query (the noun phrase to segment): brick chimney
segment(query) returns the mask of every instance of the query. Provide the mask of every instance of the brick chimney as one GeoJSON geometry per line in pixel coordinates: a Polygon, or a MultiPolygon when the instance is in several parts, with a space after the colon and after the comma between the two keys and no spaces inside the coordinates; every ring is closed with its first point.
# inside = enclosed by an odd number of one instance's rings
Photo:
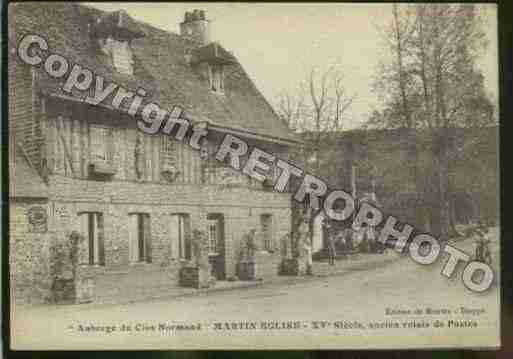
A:
{"type": "Polygon", "coordinates": [[[209,26],[209,20],[206,20],[205,11],[196,9],[191,12],[186,12],[184,16],[184,21],[180,25],[180,34],[191,38],[203,45],[207,45],[210,41],[209,26]]]}

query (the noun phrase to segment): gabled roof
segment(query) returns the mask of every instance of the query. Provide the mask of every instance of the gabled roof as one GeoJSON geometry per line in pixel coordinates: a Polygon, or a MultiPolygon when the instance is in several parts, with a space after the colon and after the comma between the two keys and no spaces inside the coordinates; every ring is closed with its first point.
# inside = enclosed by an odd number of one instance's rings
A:
{"type": "MultiPolygon", "coordinates": [[[[282,140],[288,143],[301,143],[301,139],[296,136],[278,116],[250,79],[240,64],[236,60],[225,68],[225,95],[212,93],[198,68],[187,63],[185,54],[190,53],[199,46],[196,42],[183,36],[162,30],[141,22],[136,22],[138,27],[146,36],[133,39],[132,44],[132,51],[134,55],[134,76],[117,73],[106,56],[100,51],[96,42],[91,37],[91,26],[106,16],[105,12],[74,3],[66,2],[35,3],[30,2],[24,3],[19,2],[9,5],[9,28],[10,46],[15,47],[20,37],[27,33],[35,33],[46,38],[51,52],[57,52],[73,63],[77,63],[92,70],[96,75],[103,75],[108,82],[114,82],[132,91],[142,87],[147,91],[146,101],[152,101],[169,110],[176,105],[185,109],[186,116],[193,120],[207,121],[220,127],[257,135],[261,138],[282,140]]],[[[51,79],[45,72],[39,71],[37,83],[42,92],[57,96],[67,96],[61,91],[62,79],[51,79]]],[[[218,46],[219,53],[226,55],[218,46]]]]}
{"type": "Polygon", "coordinates": [[[9,197],[14,198],[18,197],[38,199],[47,198],[48,196],[48,190],[47,186],[35,169],[31,167],[27,160],[23,155],[19,149],[12,144],[9,156],[10,157],[9,164],[9,197]]]}

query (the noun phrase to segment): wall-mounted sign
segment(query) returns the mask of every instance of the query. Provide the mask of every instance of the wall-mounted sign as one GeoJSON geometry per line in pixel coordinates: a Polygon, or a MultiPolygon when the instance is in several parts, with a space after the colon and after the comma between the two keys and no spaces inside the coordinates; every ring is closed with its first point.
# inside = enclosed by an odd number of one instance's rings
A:
{"type": "Polygon", "coordinates": [[[27,211],[27,217],[29,225],[29,231],[37,233],[46,232],[47,230],[47,216],[46,209],[41,206],[31,206],[27,211]]]}

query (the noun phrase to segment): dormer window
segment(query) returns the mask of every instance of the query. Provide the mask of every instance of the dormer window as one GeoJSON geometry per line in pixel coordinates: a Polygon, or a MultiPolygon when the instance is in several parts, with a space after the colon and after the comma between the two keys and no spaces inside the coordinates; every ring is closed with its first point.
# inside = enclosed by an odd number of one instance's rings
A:
{"type": "Polygon", "coordinates": [[[131,40],[145,36],[145,33],[133,19],[123,10],[119,10],[111,13],[108,13],[97,19],[96,23],[91,28],[90,33],[92,38],[97,39],[101,49],[104,53],[110,57],[112,64],[119,73],[128,75],[132,75],[134,62],[131,47],[131,40]]]}
{"type": "Polygon", "coordinates": [[[102,50],[106,53],[111,56],[113,65],[118,72],[123,74],[132,75],[133,73],[133,64],[134,62],[132,52],[130,46],[129,41],[125,40],[117,40],[109,37],[109,38],[105,40],[102,50]]]}
{"type": "Polygon", "coordinates": [[[224,49],[222,46],[215,42],[214,42],[207,45],[195,48],[189,53],[186,54],[190,60],[188,61],[193,66],[200,65],[204,76],[207,76],[209,81],[208,84],[211,91],[215,93],[224,94],[226,89],[224,79],[225,81],[225,67],[233,65],[237,63],[233,55],[224,49]]]}
{"type": "Polygon", "coordinates": [[[211,64],[210,66],[209,64],[209,69],[210,75],[209,73],[210,83],[210,88],[213,92],[220,93],[224,93],[224,70],[223,65],[217,64],[211,64]]]}

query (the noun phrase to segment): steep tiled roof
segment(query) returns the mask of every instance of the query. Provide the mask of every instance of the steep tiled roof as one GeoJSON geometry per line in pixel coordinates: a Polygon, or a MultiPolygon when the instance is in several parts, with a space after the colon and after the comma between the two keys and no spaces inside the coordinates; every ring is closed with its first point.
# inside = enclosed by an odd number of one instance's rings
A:
{"type": "Polygon", "coordinates": [[[48,197],[47,186],[37,172],[37,171],[32,168],[19,149],[12,145],[9,155],[10,156],[9,167],[9,197],[38,198],[38,199],[48,197]]]}
{"type": "Polygon", "coordinates": [[[191,61],[198,62],[208,60],[223,64],[232,64],[236,63],[235,57],[216,42],[213,42],[209,44],[195,49],[192,53],[194,57],[191,61]]]}
{"type": "Polygon", "coordinates": [[[145,34],[136,22],[123,10],[116,11],[104,14],[102,17],[98,18],[96,24],[90,27],[93,36],[99,36],[111,34],[117,32],[123,37],[128,38],[143,37],[145,34]]]}
{"type": "MultiPolygon", "coordinates": [[[[131,44],[134,57],[134,76],[117,73],[107,57],[98,47],[97,43],[91,37],[91,30],[99,19],[105,19],[105,12],[69,2],[29,3],[12,3],[9,7],[9,28],[10,46],[14,48],[21,35],[28,33],[35,33],[48,39],[50,52],[58,52],[72,62],[91,69],[94,73],[134,91],[141,86],[149,93],[144,100],[153,101],[170,110],[174,105],[182,106],[190,118],[213,123],[220,127],[287,141],[302,142],[279,118],[237,61],[227,67],[225,71],[225,95],[220,95],[211,92],[205,78],[197,68],[187,63],[185,54],[193,52],[198,46],[194,41],[183,36],[162,30],[141,22],[130,23],[130,29],[136,25],[146,36],[134,39],[131,44]]],[[[40,70],[37,83],[41,91],[55,95],[65,95],[61,91],[62,79],[54,80],[40,70]]],[[[228,56],[226,51],[219,46],[219,55],[228,56]]]]}

